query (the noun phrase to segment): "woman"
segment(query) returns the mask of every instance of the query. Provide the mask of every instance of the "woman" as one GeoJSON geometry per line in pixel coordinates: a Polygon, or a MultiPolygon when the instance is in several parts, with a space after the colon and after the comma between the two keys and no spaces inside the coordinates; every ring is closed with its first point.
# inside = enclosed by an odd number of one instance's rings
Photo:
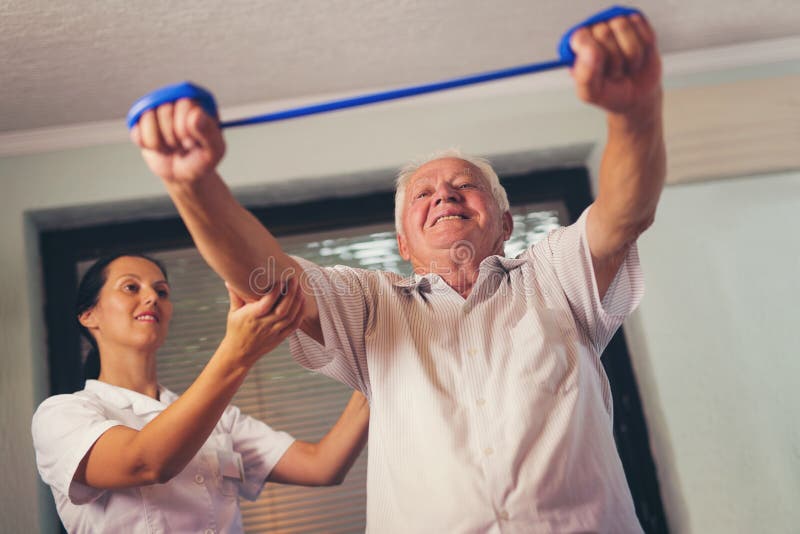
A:
{"type": "Polygon", "coordinates": [[[34,415],[32,427],[38,469],[43,480],[51,487],[61,519],[68,532],[240,532],[242,528],[237,496],[254,500],[267,480],[300,485],[327,485],[340,483],[365,444],[368,422],[368,408],[365,397],[355,392],[337,423],[319,443],[299,442],[228,405],[254,363],[298,327],[304,298],[294,277],[284,288],[276,287],[256,302],[246,303],[229,289],[230,303],[225,337],[200,375],[180,397],[157,384],[155,353],[166,337],[172,312],[166,273],[156,261],[139,255],[120,255],[99,260],[85,273],[79,288],[77,319],[100,362],[98,380],[87,380],[83,391],[47,398],[34,415]]]}

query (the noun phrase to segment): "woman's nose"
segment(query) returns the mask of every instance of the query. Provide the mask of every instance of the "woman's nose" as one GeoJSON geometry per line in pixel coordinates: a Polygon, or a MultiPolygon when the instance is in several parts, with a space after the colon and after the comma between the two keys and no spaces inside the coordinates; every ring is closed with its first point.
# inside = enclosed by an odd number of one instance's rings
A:
{"type": "Polygon", "coordinates": [[[158,292],[154,289],[151,288],[144,290],[144,295],[145,303],[157,303],[159,297],[158,292]]]}

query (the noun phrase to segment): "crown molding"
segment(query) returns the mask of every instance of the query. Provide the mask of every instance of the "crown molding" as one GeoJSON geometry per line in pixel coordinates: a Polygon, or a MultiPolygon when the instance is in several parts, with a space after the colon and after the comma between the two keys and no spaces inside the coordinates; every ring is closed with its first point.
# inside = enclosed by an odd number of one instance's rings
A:
{"type": "MultiPolygon", "coordinates": [[[[666,88],[718,83],[720,74],[727,72],[740,79],[800,73],[800,37],[784,38],[667,54],[664,57],[664,76],[666,88]]],[[[0,133],[0,157],[6,157],[84,148],[127,142],[128,134],[124,120],[121,116],[118,120],[96,122],[0,133]]],[[[525,92],[540,93],[562,89],[570,85],[570,79],[559,70],[530,76],[526,76],[505,81],[436,94],[425,97],[427,103],[443,100],[465,100],[525,92]]],[[[264,102],[224,108],[220,113],[226,117],[240,117],[264,113],[352,95],[348,93],[319,95],[307,98],[264,102]]],[[[417,99],[401,101],[401,105],[419,105],[417,99]]]]}

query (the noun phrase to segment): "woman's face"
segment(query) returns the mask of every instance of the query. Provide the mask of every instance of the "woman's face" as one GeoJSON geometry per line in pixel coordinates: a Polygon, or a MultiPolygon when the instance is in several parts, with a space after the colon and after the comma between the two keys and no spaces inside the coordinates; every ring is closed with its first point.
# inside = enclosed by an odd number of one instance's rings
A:
{"type": "Polygon", "coordinates": [[[97,304],[80,317],[81,323],[90,330],[101,349],[107,348],[112,349],[116,347],[155,351],[165,340],[172,315],[173,307],[170,298],[170,289],[164,275],[158,266],[144,258],[128,256],[123,256],[110,263],[106,270],[106,281],[99,294],[97,304]]]}

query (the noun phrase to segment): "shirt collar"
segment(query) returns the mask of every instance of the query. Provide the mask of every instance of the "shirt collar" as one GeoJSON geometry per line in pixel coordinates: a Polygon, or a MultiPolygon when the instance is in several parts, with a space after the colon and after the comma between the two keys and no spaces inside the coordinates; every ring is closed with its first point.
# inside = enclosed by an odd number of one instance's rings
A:
{"type": "Polygon", "coordinates": [[[139,415],[145,415],[150,413],[163,411],[166,407],[177,399],[177,395],[159,384],[159,401],[150,397],[131,390],[96,380],[86,380],[85,386],[85,390],[90,391],[101,397],[106,401],[118,408],[122,409],[130,407],[134,414],[139,415]]]}
{"type": "MultiPolygon", "coordinates": [[[[504,275],[508,275],[513,270],[523,265],[526,261],[525,259],[515,258],[508,258],[498,255],[494,255],[485,258],[480,262],[479,271],[497,272],[504,275]]],[[[441,277],[433,273],[427,273],[423,275],[415,273],[412,275],[401,279],[393,284],[394,287],[408,291],[415,289],[426,290],[430,288],[432,282],[441,277]]]]}
{"type": "Polygon", "coordinates": [[[518,268],[527,262],[525,259],[517,258],[509,258],[497,255],[486,257],[481,263],[480,266],[480,270],[490,269],[504,274],[508,274],[513,270],[518,268]]]}

